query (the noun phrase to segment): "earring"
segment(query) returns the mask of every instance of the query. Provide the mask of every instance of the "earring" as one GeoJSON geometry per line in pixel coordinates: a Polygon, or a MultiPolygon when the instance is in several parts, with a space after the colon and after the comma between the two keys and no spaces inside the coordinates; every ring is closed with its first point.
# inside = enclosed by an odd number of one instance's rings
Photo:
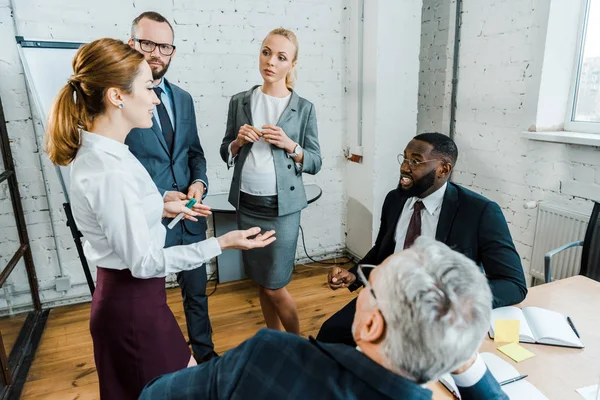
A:
{"type": "Polygon", "coordinates": [[[123,103],[119,103],[118,106],[119,109],[123,109],[124,105],[123,103]]]}

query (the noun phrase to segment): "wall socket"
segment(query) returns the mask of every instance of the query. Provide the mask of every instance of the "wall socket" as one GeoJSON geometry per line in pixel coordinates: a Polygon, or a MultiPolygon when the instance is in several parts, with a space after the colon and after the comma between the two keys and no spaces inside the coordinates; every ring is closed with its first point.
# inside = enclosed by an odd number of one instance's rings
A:
{"type": "Polygon", "coordinates": [[[66,291],[70,289],[71,287],[70,277],[68,276],[62,276],[64,277],[59,277],[55,279],[55,283],[56,291],[66,291]]]}

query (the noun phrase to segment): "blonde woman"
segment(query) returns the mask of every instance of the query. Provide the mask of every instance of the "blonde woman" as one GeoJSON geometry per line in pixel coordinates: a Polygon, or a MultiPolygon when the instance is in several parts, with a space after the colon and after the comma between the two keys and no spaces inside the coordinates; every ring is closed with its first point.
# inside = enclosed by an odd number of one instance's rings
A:
{"type": "Polygon", "coordinates": [[[234,171],[229,196],[230,203],[237,209],[238,227],[260,226],[264,229],[277,229],[277,241],[267,249],[243,251],[243,261],[246,274],[258,285],[261,307],[268,328],[299,334],[300,330],[296,304],[285,287],[291,280],[294,264],[300,220],[300,211],[308,205],[302,179],[302,173],[316,174],[322,168],[315,109],[312,103],[301,97],[294,91],[295,69],[298,57],[298,42],[294,33],[286,29],[281,28],[271,31],[263,41],[259,53],[259,70],[264,82],[234,96],[230,101],[226,131],[220,150],[223,159],[234,171]]]}

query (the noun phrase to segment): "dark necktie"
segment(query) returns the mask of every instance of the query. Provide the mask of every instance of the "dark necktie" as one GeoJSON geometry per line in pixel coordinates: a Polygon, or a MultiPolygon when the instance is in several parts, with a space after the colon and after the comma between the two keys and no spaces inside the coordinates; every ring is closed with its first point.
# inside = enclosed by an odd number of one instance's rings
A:
{"type": "Polygon", "coordinates": [[[170,118],[164,105],[161,98],[161,95],[163,91],[160,87],[153,87],[154,91],[161,102],[160,104],[156,106],[163,135],[165,139],[168,148],[171,153],[172,150],[173,143],[174,137],[174,133],[170,118]]]}
{"type": "Polygon", "coordinates": [[[424,208],[424,204],[419,200],[414,204],[413,209],[413,213],[410,220],[403,248],[406,249],[410,247],[421,234],[421,212],[424,208]]]}

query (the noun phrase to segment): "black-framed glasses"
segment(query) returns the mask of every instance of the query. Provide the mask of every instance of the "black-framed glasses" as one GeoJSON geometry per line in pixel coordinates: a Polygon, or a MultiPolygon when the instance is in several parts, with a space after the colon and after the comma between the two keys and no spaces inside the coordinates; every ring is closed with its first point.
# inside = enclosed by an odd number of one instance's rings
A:
{"type": "Polygon", "coordinates": [[[417,168],[421,165],[429,162],[436,161],[444,161],[441,159],[435,159],[420,161],[410,158],[405,158],[402,154],[398,154],[397,158],[398,162],[401,165],[405,163],[403,162],[407,162],[410,168],[417,168]]]}
{"type": "Polygon", "coordinates": [[[131,39],[139,43],[141,50],[148,53],[152,53],[158,45],[160,53],[165,56],[168,56],[172,55],[176,48],[176,46],[170,44],[162,43],[156,43],[150,40],[135,38],[131,39]]]}
{"type": "Polygon", "coordinates": [[[377,300],[377,298],[373,289],[365,275],[363,271],[363,268],[368,268],[372,269],[376,267],[375,265],[363,264],[359,264],[357,268],[358,277],[359,277],[365,286],[366,289],[369,290],[375,300],[377,300]]]}

